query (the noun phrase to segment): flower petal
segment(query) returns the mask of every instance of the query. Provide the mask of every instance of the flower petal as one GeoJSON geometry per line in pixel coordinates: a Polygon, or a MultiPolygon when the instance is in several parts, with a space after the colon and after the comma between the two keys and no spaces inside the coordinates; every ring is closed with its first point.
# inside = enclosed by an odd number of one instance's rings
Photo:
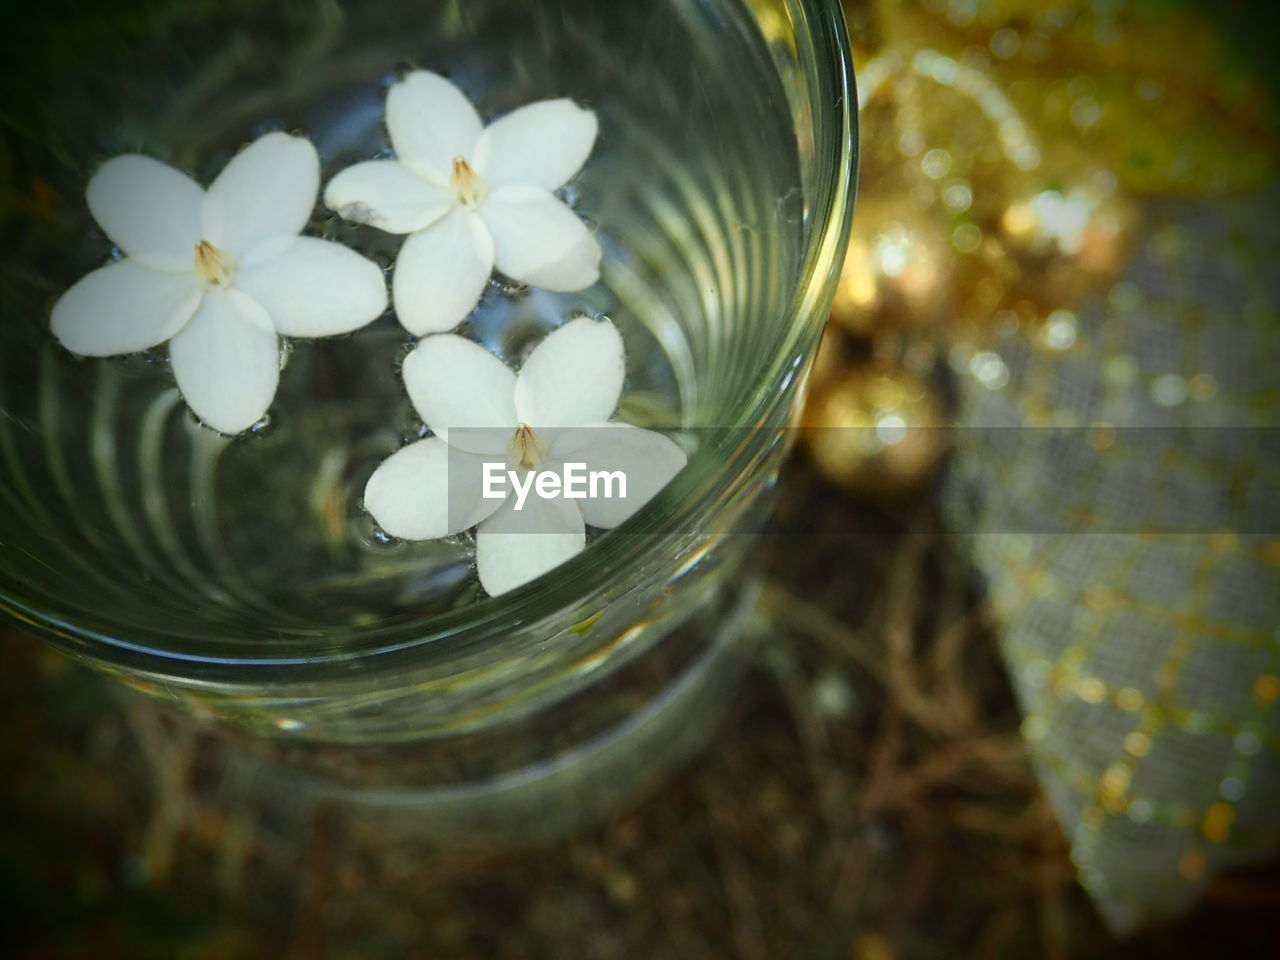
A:
{"type": "Polygon", "coordinates": [[[558,189],[578,172],[591,152],[598,133],[598,122],[594,112],[579,106],[569,99],[539,101],[520,108],[494,122],[481,133],[474,150],[474,164],[477,171],[491,189],[516,184],[534,185],[550,190],[558,189]]]}
{"type": "Polygon", "coordinates": [[[236,289],[214,289],[205,294],[201,307],[189,324],[170,343],[171,364],[180,390],[189,406],[198,417],[223,434],[236,434],[255,424],[264,416],[274,397],[279,375],[279,352],[278,341],[265,311],[246,294],[236,289]]]}
{"type": "Polygon", "coordinates": [[[381,270],[375,263],[340,244],[312,237],[291,237],[268,241],[253,249],[236,275],[235,287],[247,293],[267,312],[276,332],[293,337],[318,337],[346,333],[363,326],[382,314],[387,306],[386,282],[381,270]]]}
{"type": "Polygon", "coordinates": [[[331,180],[325,190],[324,203],[346,220],[370,225],[390,233],[399,234],[413,233],[429,226],[445,214],[453,203],[446,189],[416,175],[396,160],[375,160],[354,165],[342,171],[331,180]]]}
{"type": "Polygon", "coordinates": [[[595,485],[596,496],[591,496],[591,484],[587,485],[588,497],[576,501],[586,522],[593,526],[609,529],[620,525],[662,489],[687,464],[687,456],[681,448],[662,434],[621,423],[604,423],[565,431],[552,446],[551,457],[559,463],[582,463],[587,477],[596,472],[620,473],[625,482],[625,496],[619,496],[624,487],[614,477],[610,487],[602,481],[595,485]]]}
{"type": "Polygon", "coordinates": [[[91,214],[114,243],[130,256],[153,268],[176,272],[193,270],[195,246],[201,238],[200,214],[205,192],[191,178],[159,161],[142,155],[121,155],[108,160],[95,173],[87,185],[86,198],[91,214]]]}
{"type": "Polygon", "coordinates": [[[519,422],[527,423],[535,429],[584,426],[608,420],[616,408],[624,380],[625,360],[621,336],[610,321],[581,317],[565,324],[548,335],[531,353],[521,369],[514,388],[515,406],[519,422]]]}
{"type": "Polygon", "coordinates": [[[482,129],[481,120],[466,96],[445,78],[429,71],[414,71],[388,90],[385,122],[398,159],[413,172],[443,186],[448,184],[454,157],[470,157],[482,129]]]}
{"type": "Polygon", "coordinates": [[[494,191],[477,210],[494,237],[496,266],[503,273],[517,281],[553,291],[576,291],[590,286],[599,280],[600,247],[594,236],[570,209],[543,188],[526,186],[507,186],[494,191]]]}
{"type": "Polygon", "coordinates": [[[368,481],[364,495],[365,506],[383,530],[394,536],[410,540],[437,539],[467,530],[494,513],[502,504],[502,499],[484,499],[480,479],[482,457],[453,449],[436,436],[403,447],[380,464],[368,481]]]}
{"type": "Polygon", "coordinates": [[[496,596],[526,584],[581,552],[585,545],[585,531],[582,516],[574,502],[559,497],[543,499],[531,492],[520,511],[515,509],[516,497],[509,497],[492,516],[480,524],[477,533],[476,560],[480,583],[491,596],[496,596]]]}
{"type": "Polygon", "coordinates": [[[425,338],[406,358],[402,368],[407,390],[415,408],[426,424],[440,437],[454,446],[476,453],[505,455],[517,424],[513,399],[516,377],[507,366],[477,343],[454,335],[444,334],[425,338]]]}
{"type": "Polygon", "coordinates": [[[460,324],[476,306],[493,271],[493,240],[479,218],[463,208],[456,207],[441,219],[421,232],[410,235],[401,247],[393,276],[393,295],[396,312],[403,326],[417,336],[451,330],[460,324]]]}
{"type": "Polygon", "coordinates": [[[92,271],[65,292],[53,306],[51,321],[51,330],[68,350],[86,356],[107,356],[137,352],[164,342],[181,330],[199,306],[202,293],[193,273],[182,274],[161,272],[143,267],[130,258],[92,271]]]}
{"type": "Polygon", "coordinates": [[[238,258],[259,242],[276,236],[297,236],[312,214],[319,186],[319,159],[310,140],[274,131],[260,137],[233,157],[210,187],[204,201],[202,216],[204,239],[238,258]]]}

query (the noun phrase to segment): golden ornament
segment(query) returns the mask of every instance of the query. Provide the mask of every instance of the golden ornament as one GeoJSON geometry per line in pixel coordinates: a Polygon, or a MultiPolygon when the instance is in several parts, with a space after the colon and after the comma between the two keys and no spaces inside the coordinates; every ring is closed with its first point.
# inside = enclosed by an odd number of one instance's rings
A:
{"type": "Polygon", "coordinates": [[[832,318],[852,334],[869,337],[885,332],[922,328],[938,320],[946,297],[951,266],[951,251],[944,231],[933,219],[912,208],[911,204],[870,198],[858,204],[851,239],[832,310],[832,318]]]}
{"type": "Polygon", "coordinates": [[[1073,259],[1079,267],[1090,273],[1108,275],[1114,273],[1126,260],[1135,221],[1134,207],[1116,193],[1114,179],[1101,174],[1095,178],[1071,179],[1038,178],[1027,190],[1011,198],[1000,219],[998,235],[1006,248],[1014,253],[1041,259],[1064,257],[1073,259]]]}
{"type": "MultiPolygon", "coordinates": [[[[1072,235],[1061,244],[1047,243],[1046,231],[1062,228],[1061,217],[1043,223],[1034,217],[1005,216],[1013,203],[1045,193],[1028,212],[1043,213],[1052,192],[1037,169],[1043,161],[1038,142],[1006,95],[980,71],[933,50],[918,50],[912,57],[891,49],[866,62],[860,114],[864,136],[863,185],[850,252],[832,315],[851,333],[870,339],[888,332],[917,333],[943,324],[952,331],[961,326],[984,329],[992,318],[1028,300],[1049,312],[1061,302],[1044,303],[1041,296],[1054,289],[1088,286],[1070,282],[1080,238],[1072,235]],[[1018,252],[1005,249],[1010,238],[1022,245],[1018,252]],[[1046,272],[1062,279],[1049,286],[1044,282],[1046,272]]],[[[1069,225],[1092,240],[1095,230],[1069,225]]],[[[1079,212],[1074,196],[1064,209],[1079,212]]]]}
{"type": "Polygon", "coordinates": [[[1047,165],[1023,178],[1016,189],[1010,190],[1000,216],[986,231],[1010,262],[1006,271],[1005,300],[1023,299],[1035,304],[1041,317],[1073,306],[1114,277],[1129,259],[1139,217],[1137,205],[1118,187],[1114,174],[1072,156],[1070,162],[1047,165]]]}
{"type": "Polygon", "coordinates": [[[1029,323],[1073,305],[1121,269],[1130,245],[1138,210],[1112,172],[1075,145],[1060,141],[1047,148],[1008,95],[984,69],[932,49],[919,49],[910,55],[894,47],[866,61],[860,115],[864,136],[863,191],[833,316],[850,334],[871,340],[887,333],[920,333],[943,323],[950,331],[973,330],[984,338],[998,318],[1016,316],[1029,323]]]}
{"type": "Polygon", "coordinates": [[[811,459],[827,479],[851,491],[886,501],[912,494],[930,474],[945,447],[940,407],[931,388],[924,380],[899,369],[883,369],[867,364],[847,368],[842,377],[816,390],[804,413],[804,438],[811,459]]]}
{"type": "Polygon", "coordinates": [[[1267,86],[1246,61],[1233,51],[1214,21],[1189,8],[1121,0],[1104,5],[1074,0],[1049,5],[1035,0],[930,0],[920,4],[893,0],[845,0],[859,67],[890,52],[905,58],[940,55],[980,74],[1008,100],[1049,156],[1060,147],[1082,148],[1116,175],[1122,187],[1140,194],[1204,194],[1243,189],[1263,182],[1275,172],[1278,147],[1267,86]]]}

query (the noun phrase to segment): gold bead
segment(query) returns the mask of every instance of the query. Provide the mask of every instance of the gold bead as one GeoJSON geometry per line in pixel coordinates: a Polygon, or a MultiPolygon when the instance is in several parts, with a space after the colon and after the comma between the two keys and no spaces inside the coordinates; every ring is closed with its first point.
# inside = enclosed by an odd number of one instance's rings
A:
{"type": "Polygon", "coordinates": [[[913,493],[931,473],[945,447],[940,407],[929,385],[919,378],[898,369],[879,369],[868,364],[850,366],[837,378],[815,391],[803,417],[805,443],[812,461],[829,480],[853,492],[889,501],[913,493]]]}
{"type": "Polygon", "coordinates": [[[862,337],[917,329],[937,322],[948,286],[952,259],[944,226],[932,218],[923,214],[906,199],[883,201],[871,199],[858,203],[851,240],[832,310],[833,319],[849,332],[862,337]]]}

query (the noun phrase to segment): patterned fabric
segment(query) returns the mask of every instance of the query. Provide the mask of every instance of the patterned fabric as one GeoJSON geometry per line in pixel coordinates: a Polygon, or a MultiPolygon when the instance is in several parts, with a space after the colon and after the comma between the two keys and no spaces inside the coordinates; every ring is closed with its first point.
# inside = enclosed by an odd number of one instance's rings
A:
{"type": "Polygon", "coordinates": [[[958,349],[951,358],[960,375],[961,414],[950,504],[956,529],[977,531],[972,548],[1004,623],[1001,645],[1025,714],[1023,729],[1085,885],[1114,929],[1125,933],[1188,908],[1217,871],[1268,857],[1280,844],[1280,285],[1274,190],[1226,201],[1170,204],[1152,209],[1143,240],[1125,274],[1106,296],[1071,313],[1058,311],[1035,331],[1007,328],[991,351],[958,349]]]}

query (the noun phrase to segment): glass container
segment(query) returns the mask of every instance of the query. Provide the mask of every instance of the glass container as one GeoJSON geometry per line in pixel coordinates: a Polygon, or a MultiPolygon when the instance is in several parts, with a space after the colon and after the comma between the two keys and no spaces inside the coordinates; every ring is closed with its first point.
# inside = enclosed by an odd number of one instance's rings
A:
{"type": "MultiPolygon", "coordinates": [[[[198,0],[88,18],[36,32],[6,91],[3,320],[0,326],[0,608],[42,637],[131,687],[217,725],[294,784],[380,810],[404,812],[426,834],[522,837],[557,833],[626,801],[702,742],[730,693],[760,579],[752,559],[846,243],[854,191],[856,98],[839,0],[449,0],[276,3],[198,0]],[[576,313],[610,317],[624,334],[629,358],[621,418],[668,431],[691,452],[688,467],[633,518],[545,577],[499,598],[485,598],[474,581],[468,538],[414,545],[381,537],[359,501],[367,476],[388,453],[420,433],[396,367],[412,341],[390,315],[344,339],[291,343],[270,417],[245,438],[226,438],[193,421],[173,386],[163,351],[107,360],[72,357],[48,333],[49,308],[64,288],[114,254],[85,211],[84,186],[95,165],[116,152],[147,152],[208,182],[240,145],[271,128],[305,133],[318,145],[324,178],[387,149],[381,111],[387,83],[411,67],[444,72],[471,97],[486,120],[535,99],[570,95],[596,110],[602,129],[594,155],[563,195],[597,230],[605,254],[600,285],[579,294],[552,294],[494,283],[463,331],[514,363],[549,329],[576,313]]],[[[390,267],[399,238],[343,223],[319,206],[309,232],[341,240],[390,267]]]]}

